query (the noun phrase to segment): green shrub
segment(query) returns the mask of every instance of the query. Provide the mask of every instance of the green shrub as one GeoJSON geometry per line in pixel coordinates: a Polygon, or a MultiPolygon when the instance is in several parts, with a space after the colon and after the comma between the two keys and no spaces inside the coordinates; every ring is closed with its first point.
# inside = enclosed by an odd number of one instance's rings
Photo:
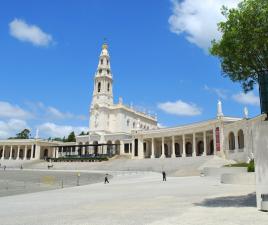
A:
{"type": "Polygon", "coordinates": [[[248,172],[255,172],[255,166],[253,158],[249,163],[247,168],[248,172]]]}
{"type": "Polygon", "coordinates": [[[83,158],[75,157],[66,157],[52,158],[50,159],[54,162],[97,162],[106,161],[110,160],[106,157],[99,156],[101,157],[81,157],[83,158]]]}

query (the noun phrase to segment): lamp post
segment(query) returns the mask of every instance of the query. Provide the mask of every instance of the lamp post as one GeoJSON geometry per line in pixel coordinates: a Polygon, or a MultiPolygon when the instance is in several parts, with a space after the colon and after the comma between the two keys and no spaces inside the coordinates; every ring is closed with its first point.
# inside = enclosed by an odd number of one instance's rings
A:
{"type": "Polygon", "coordinates": [[[77,186],[81,185],[80,184],[80,182],[79,184],[81,174],[79,173],[77,173],[77,186]]]}

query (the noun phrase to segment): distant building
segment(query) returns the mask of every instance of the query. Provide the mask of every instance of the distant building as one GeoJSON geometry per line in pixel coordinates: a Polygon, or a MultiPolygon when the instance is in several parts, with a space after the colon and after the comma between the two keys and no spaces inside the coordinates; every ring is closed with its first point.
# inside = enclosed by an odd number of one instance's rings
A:
{"type": "Polygon", "coordinates": [[[121,97],[116,105],[114,102],[113,93],[113,77],[111,67],[111,63],[107,44],[103,44],[97,68],[94,79],[94,88],[90,110],[90,124],[89,135],[77,137],[77,142],[81,144],[99,144],[97,143],[116,144],[118,146],[116,150],[118,154],[125,154],[124,148],[129,149],[127,153],[130,151],[132,143],[132,130],[148,130],[157,129],[157,121],[156,117],[142,112],[137,111],[131,107],[123,104],[123,100],[121,97]]]}
{"type": "Polygon", "coordinates": [[[115,105],[113,95],[113,78],[109,53],[107,44],[103,44],[96,73],[94,79],[94,88],[90,110],[90,122],[88,135],[77,136],[77,143],[70,143],[54,142],[38,139],[38,134],[36,139],[22,140],[4,140],[0,141],[0,158],[3,160],[27,160],[44,159],[48,157],[56,157],[70,155],[74,155],[83,156],[95,154],[108,154],[112,150],[114,154],[131,156],[132,159],[154,158],[198,157],[210,155],[217,155],[224,158],[240,161],[247,161],[254,157],[255,151],[253,145],[253,138],[256,127],[264,120],[264,114],[248,120],[248,110],[244,108],[244,118],[237,118],[224,116],[220,100],[217,105],[217,116],[213,119],[192,124],[168,128],[157,128],[157,117],[136,110],[131,106],[124,105],[122,97],[115,105]]]}

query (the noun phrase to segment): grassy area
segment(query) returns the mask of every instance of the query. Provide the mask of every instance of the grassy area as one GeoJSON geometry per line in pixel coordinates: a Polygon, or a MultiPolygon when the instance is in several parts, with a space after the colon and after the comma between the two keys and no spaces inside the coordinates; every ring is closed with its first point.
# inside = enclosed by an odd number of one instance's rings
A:
{"type": "Polygon", "coordinates": [[[224,166],[226,167],[248,167],[249,164],[247,163],[234,163],[236,164],[230,164],[224,166]]]}
{"type": "Polygon", "coordinates": [[[248,163],[243,163],[245,162],[241,163],[238,163],[225,165],[225,167],[247,167],[248,172],[255,172],[255,169],[254,160],[252,160],[248,163]]]}

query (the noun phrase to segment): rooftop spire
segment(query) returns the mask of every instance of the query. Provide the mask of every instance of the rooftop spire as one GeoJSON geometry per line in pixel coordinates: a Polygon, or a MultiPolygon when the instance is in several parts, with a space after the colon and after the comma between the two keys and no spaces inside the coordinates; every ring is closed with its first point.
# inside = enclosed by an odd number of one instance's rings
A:
{"type": "Polygon", "coordinates": [[[217,106],[217,118],[219,118],[223,117],[222,104],[222,103],[219,99],[217,106]]]}
{"type": "Polygon", "coordinates": [[[106,39],[102,45],[102,49],[100,57],[106,56],[109,57],[108,46],[107,41],[106,43],[106,39]]]}

